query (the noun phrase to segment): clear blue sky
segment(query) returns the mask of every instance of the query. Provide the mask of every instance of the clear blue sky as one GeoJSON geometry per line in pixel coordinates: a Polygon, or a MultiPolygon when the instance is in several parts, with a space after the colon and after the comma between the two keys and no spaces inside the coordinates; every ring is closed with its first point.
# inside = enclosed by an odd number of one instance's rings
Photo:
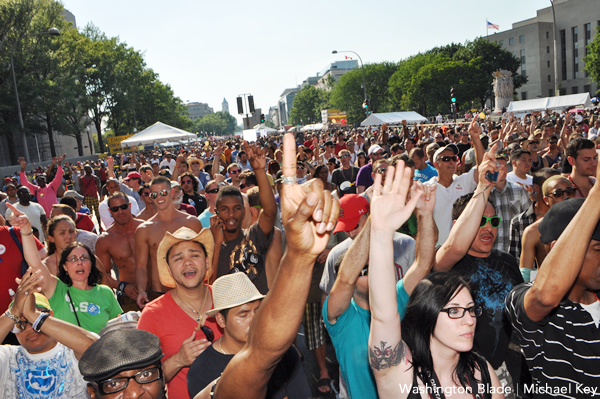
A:
{"type": "Polygon", "coordinates": [[[383,0],[378,1],[332,0],[293,2],[265,0],[250,1],[134,0],[62,0],[64,7],[74,14],[79,28],[91,22],[109,36],[117,36],[130,46],[144,53],[147,65],[160,75],[160,80],[171,85],[174,91],[184,102],[195,101],[208,103],[215,111],[220,111],[223,98],[228,100],[231,114],[237,114],[235,99],[240,93],[253,93],[256,106],[265,112],[274,105],[285,88],[293,87],[324,69],[330,62],[343,59],[343,55],[332,55],[331,50],[352,50],[359,53],[365,63],[400,60],[421,51],[455,42],[464,42],[486,34],[486,18],[504,31],[512,28],[512,23],[535,17],[536,10],[550,6],[550,0],[507,0],[500,2],[472,0],[449,1],[435,0],[413,1],[383,0]]]}

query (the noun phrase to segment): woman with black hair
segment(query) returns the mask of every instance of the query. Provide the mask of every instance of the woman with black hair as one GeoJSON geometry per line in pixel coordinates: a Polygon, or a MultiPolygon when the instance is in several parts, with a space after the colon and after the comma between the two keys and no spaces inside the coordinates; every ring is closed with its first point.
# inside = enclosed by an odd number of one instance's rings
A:
{"type": "Polygon", "coordinates": [[[27,216],[10,205],[7,205],[12,209],[14,214],[11,220],[11,224],[20,228],[24,254],[26,262],[35,270],[41,270],[42,279],[39,285],[43,293],[47,297],[54,312],[54,317],[97,333],[104,327],[109,320],[117,316],[123,312],[112,291],[108,286],[101,284],[103,277],[103,273],[96,265],[96,257],[86,245],[79,242],[73,242],[65,247],[60,254],[58,262],[58,276],[51,275],[39,256],[32,234],[31,224],[27,216]]]}
{"type": "Polygon", "coordinates": [[[371,329],[369,339],[369,361],[377,383],[379,398],[451,398],[492,399],[504,398],[499,380],[487,361],[472,351],[477,316],[481,315],[481,308],[474,302],[469,284],[460,276],[450,273],[435,273],[422,280],[414,290],[408,303],[405,316],[401,324],[397,306],[392,239],[396,226],[404,223],[411,215],[422,194],[419,190],[411,192],[411,198],[407,201],[411,176],[411,168],[405,168],[402,160],[395,167],[389,166],[387,172],[388,176],[382,188],[381,175],[376,175],[371,203],[371,225],[369,287],[369,300],[371,311],[371,329]]]}

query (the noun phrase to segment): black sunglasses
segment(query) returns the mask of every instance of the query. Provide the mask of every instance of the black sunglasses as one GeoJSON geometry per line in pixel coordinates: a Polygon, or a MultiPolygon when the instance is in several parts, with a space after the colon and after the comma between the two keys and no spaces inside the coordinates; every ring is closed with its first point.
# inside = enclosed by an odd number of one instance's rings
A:
{"type": "Polygon", "coordinates": [[[240,184],[240,190],[247,188],[249,185],[244,183],[242,184],[240,184]]]}
{"type": "Polygon", "coordinates": [[[128,209],[129,205],[129,203],[126,203],[119,206],[115,206],[108,208],[113,212],[118,212],[119,209],[124,210],[128,209]]]}
{"type": "Polygon", "coordinates": [[[573,187],[569,187],[565,189],[557,189],[550,193],[553,197],[558,198],[562,197],[566,194],[570,196],[571,195],[573,195],[576,191],[577,190],[573,187]]]}
{"type": "Polygon", "coordinates": [[[454,162],[458,161],[458,156],[454,155],[455,156],[444,156],[439,158],[439,160],[444,161],[442,162],[447,162],[454,161],[454,162]]]}
{"type": "Polygon", "coordinates": [[[209,194],[215,194],[219,192],[219,188],[214,188],[216,189],[207,190],[206,193],[209,194]]]}

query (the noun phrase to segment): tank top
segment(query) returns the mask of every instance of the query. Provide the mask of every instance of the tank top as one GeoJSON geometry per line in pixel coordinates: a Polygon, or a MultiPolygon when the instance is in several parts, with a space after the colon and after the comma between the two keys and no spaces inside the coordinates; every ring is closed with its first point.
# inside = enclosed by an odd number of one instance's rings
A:
{"type": "Polygon", "coordinates": [[[93,175],[88,178],[86,176],[82,176],[81,181],[82,179],[82,190],[84,197],[97,197],[97,192],[98,192],[95,179],[93,175]]]}

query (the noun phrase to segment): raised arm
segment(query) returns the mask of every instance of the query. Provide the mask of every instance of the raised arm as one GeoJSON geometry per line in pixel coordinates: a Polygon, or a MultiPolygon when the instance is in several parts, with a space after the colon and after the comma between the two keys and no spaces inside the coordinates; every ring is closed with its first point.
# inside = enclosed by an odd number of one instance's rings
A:
{"type": "Polygon", "coordinates": [[[114,167],[114,159],[112,156],[108,156],[107,159],[107,174],[108,178],[115,178],[114,167]]]}
{"type": "Polygon", "coordinates": [[[378,393],[381,398],[398,397],[398,384],[406,380],[406,373],[412,369],[404,367],[408,350],[401,339],[400,318],[397,306],[394,264],[393,237],[395,230],[408,220],[423,193],[418,185],[409,201],[406,202],[410,186],[411,172],[410,168],[404,168],[404,164],[401,160],[395,167],[388,166],[388,177],[383,188],[381,184],[381,175],[376,175],[371,203],[371,238],[369,268],[369,302],[371,310],[371,328],[369,338],[369,361],[377,383],[378,393]]]}
{"type": "Polygon", "coordinates": [[[148,227],[143,224],[136,229],[135,236],[136,252],[135,250],[136,266],[136,279],[138,294],[137,303],[141,310],[144,308],[145,304],[149,302],[148,296],[146,292],[148,281],[149,246],[147,241],[148,237],[147,238],[148,232],[147,231],[148,227]]]}
{"type": "Polygon", "coordinates": [[[212,168],[211,173],[213,177],[220,173],[220,164],[221,158],[220,158],[223,151],[222,147],[220,143],[218,143],[217,147],[213,152],[213,157],[212,168]]]}
{"type": "MultiPolygon", "coordinates": [[[[62,180],[64,173],[62,166],[62,161],[66,158],[66,154],[62,154],[64,155],[59,155],[57,161],[57,171],[55,176],[52,181],[48,183],[55,192],[58,191],[59,188],[62,183],[62,180]]],[[[54,165],[54,160],[53,163],[54,165]]]]}
{"type": "Polygon", "coordinates": [[[28,181],[28,180],[25,174],[25,170],[27,165],[27,163],[23,157],[19,157],[19,159],[18,160],[21,166],[20,177],[20,184],[25,186],[29,189],[31,193],[35,193],[35,190],[37,190],[38,186],[34,185],[28,181]]]}
{"type": "Polygon", "coordinates": [[[265,235],[269,235],[273,230],[277,213],[277,205],[266,174],[266,155],[257,144],[251,145],[244,141],[244,147],[248,157],[248,159],[254,171],[258,184],[260,201],[262,208],[258,220],[259,226],[265,235]]]}
{"type": "Polygon", "coordinates": [[[353,241],[346,253],[340,265],[337,277],[330,292],[327,307],[327,316],[329,323],[334,324],[350,305],[361,270],[369,263],[369,250],[370,244],[371,222],[369,218],[360,232],[353,241]]]}
{"type": "Polygon", "coordinates": [[[469,127],[468,132],[469,132],[476,157],[476,165],[479,166],[483,161],[483,157],[485,153],[485,150],[481,141],[480,136],[482,130],[480,126],[476,122],[477,118],[473,118],[469,127]]]}
{"type": "MultiPolygon", "coordinates": [[[[534,321],[540,321],[550,313],[563,299],[572,287],[579,274],[590,245],[594,245],[597,252],[599,246],[597,242],[595,244],[590,242],[593,233],[600,218],[600,184],[595,184],[590,191],[582,206],[560,236],[558,240],[552,243],[552,249],[545,258],[532,287],[526,293],[524,299],[524,308],[529,318],[534,321]]],[[[600,163],[597,168],[596,177],[600,179],[600,163]]]]}
{"type": "Polygon", "coordinates": [[[455,221],[448,238],[437,252],[435,258],[434,271],[448,271],[461,259],[465,256],[479,229],[482,216],[485,210],[491,191],[495,184],[489,181],[485,178],[485,174],[489,171],[493,172],[497,170],[496,161],[494,157],[496,146],[493,146],[489,153],[485,153],[483,163],[478,167],[479,182],[472,198],[469,202],[459,218],[455,221]]]}
{"type": "MultiPolygon", "coordinates": [[[[322,182],[315,180],[300,186],[291,182],[284,185],[281,198],[282,217],[286,232],[287,246],[275,283],[262,303],[251,326],[247,342],[243,349],[230,361],[217,385],[214,397],[219,399],[256,398],[264,398],[267,384],[275,367],[292,343],[297,333],[309,290],[313,266],[317,257],[326,247],[330,232],[336,223],[339,212],[339,202],[331,197],[330,193],[323,190],[322,182]]],[[[294,179],[296,172],[295,149],[294,135],[286,134],[284,141],[283,174],[289,179],[294,179]]]]}
{"type": "Polygon", "coordinates": [[[12,210],[13,214],[10,220],[11,225],[19,228],[22,242],[25,260],[34,271],[39,271],[41,278],[39,285],[44,293],[48,298],[52,297],[56,286],[56,278],[52,276],[45,264],[43,263],[35,242],[35,239],[32,233],[32,227],[29,218],[22,212],[17,209],[11,204],[7,202],[6,204],[8,208],[12,210]]]}

